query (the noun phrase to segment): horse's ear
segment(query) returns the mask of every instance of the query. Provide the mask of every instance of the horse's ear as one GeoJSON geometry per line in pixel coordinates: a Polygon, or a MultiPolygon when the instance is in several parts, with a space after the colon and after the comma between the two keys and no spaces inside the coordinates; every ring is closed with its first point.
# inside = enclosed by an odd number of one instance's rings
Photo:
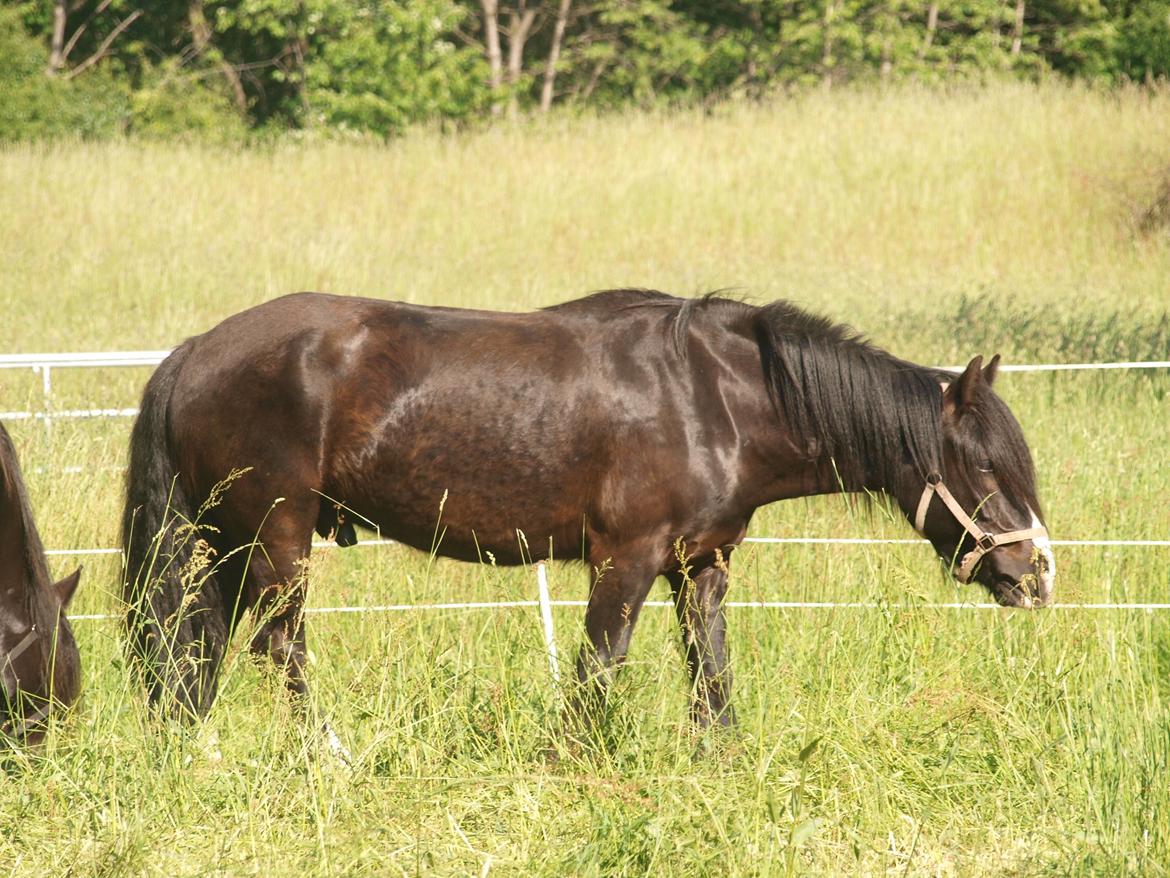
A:
{"type": "Polygon", "coordinates": [[[78,567],[74,572],[55,583],[53,587],[58,597],[62,608],[67,607],[73,597],[79,583],[82,568],[78,567]]]}
{"type": "Polygon", "coordinates": [[[973,403],[976,386],[983,381],[982,364],[982,356],[976,356],[970,362],[962,374],[948,385],[944,393],[944,401],[950,403],[957,411],[973,403]]]}
{"type": "Polygon", "coordinates": [[[1000,354],[996,353],[983,370],[983,379],[988,386],[992,385],[997,375],[1000,361],[1001,359],[1000,354]]]}

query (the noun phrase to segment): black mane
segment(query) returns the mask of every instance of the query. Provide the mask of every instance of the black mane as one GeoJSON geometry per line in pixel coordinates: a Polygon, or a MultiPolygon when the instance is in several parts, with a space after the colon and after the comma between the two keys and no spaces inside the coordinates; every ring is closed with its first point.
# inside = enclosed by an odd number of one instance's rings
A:
{"type": "Polygon", "coordinates": [[[815,444],[821,457],[831,458],[845,489],[854,490],[870,487],[896,489],[908,458],[923,484],[928,474],[941,471],[943,435],[940,413],[942,398],[941,382],[950,381],[954,376],[902,360],[880,349],[848,327],[807,312],[787,302],[778,301],[757,309],[756,328],[769,392],[782,417],[801,435],[815,444]]]}
{"type": "MultiPolygon", "coordinates": [[[[878,487],[892,492],[902,488],[918,489],[930,473],[943,473],[942,386],[958,379],[956,373],[909,363],[879,348],[847,326],[807,312],[787,302],[778,301],[757,309],[756,327],[769,391],[781,415],[805,437],[815,442],[821,455],[831,458],[846,490],[878,487]],[[907,460],[912,464],[917,483],[911,486],[900,485],[907,460]]],[[[944,474],[949,481],[963,483],[974,497],[981,492],[970,477],[990,457],[1001,493],[1014,505],[1025,506],[1042,518],[1032,459],[1019,425],[1007,406],[989,386],[981,383],[961,414],[962,429],[952,435],[957,466],[944,474]]]]}

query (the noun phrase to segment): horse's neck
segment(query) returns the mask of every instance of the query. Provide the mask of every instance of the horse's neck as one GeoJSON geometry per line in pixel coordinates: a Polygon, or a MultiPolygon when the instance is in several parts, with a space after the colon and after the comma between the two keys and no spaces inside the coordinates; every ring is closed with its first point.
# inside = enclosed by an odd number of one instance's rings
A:
{"type": "Polygon", "coordinates": [[[781,500],[820,495],[846,493],[866,493],[885,494],[905,511],[907,507],[907,489],[903,483],[910,478],[909,466],[904,478],[898,478],[899,484],[884,484],[872,468],[844,465],[823,453],[815,441],[793,435],[792,431],[773,421],[775,435],[769,437],[769,453],[766,462],[753,476],[763,490],[760,505],[781,500]],[[860,481],[847,481],[841,474],[859,469],[863,473],[860,481]]]}

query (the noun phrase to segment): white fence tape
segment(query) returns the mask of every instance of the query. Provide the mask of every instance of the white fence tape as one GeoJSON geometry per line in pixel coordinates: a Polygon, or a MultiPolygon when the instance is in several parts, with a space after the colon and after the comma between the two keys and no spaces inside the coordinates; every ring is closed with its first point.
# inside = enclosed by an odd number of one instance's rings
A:
{"type": "MultiPolygon", "coordinates": [[[[314,615],[525,608],[539,608],[551,675],[555,684],[559,684],[560,671],[551,609],[555,607],[587,607],[587,600],[551,600],[545,564],[540,562],[536,567],[538,599],[534,600],[488,601],[324,607],[308,607],[304,613],[314,615]]],[[[1004,608],[995,603],[953,602],[894,603],[867,601],[777,601],[726,601],[724,607],[740,609],[823,609],[904,611],[913,609],[936,610],[991,610],[1004,608]]],[[[785,543],[838,544],[853,545],[927,543],[921,539],[811,538],[748,538],[744,542],[768,544],[785,543]]],[[[1085,602],[1052,604],[1047,609],[1059,610],[1142,610],[1150,612],[1170,609],[1170,603],[1085,602]]],[[[1170,540],[1054,540],[1053,545],[1076,546],[1151,546],[1170,547],[1170,540]]],[[[47,555],[109,555],[121,553],[116,547],[115,548],[48,550],[47,555]]],[[[75,621],[119,619],[115,614],[83,614],[69,617],[75,621]]],[[[392,540],[376,539],[358,542],[358,546],[386,546],[399,544],[392,540]]],[[[673,605],[666,601],[645,601],[643,607],[668,607],[673,605]]],[[[335,543],[315,542],[312,548],[321,549],[337,548],[335,543]]]]}
{"type": "Polygon", "coordinates": [[[170,354],[171,350],[155,350],[150,351],[54,353],[0,354],[0,369],[15,369],[20,368],[38,370],[45,368],[79,368],[153,366],[157,365],[170,354]]]}
{"type": "Polygon", "coordinates": [[[50,422],[55,419],[66,419],[112,417],[135,417],[138,413],[138,408],[111,408],[109,409],[86,409],[52,410],[35,412],[27,411],[0,412],[0,421],[35,420],[50,422]]]}
{"type": "MultiPolygon", "coordinates": [[[[1081,363],[1077,364],[1008,364],[998,366],[999,371],[1009,372],[1084,371],[1133,369],[1157,369],[1170,368],[1170,361],[1134,361],[1126,362],[1081,363]]],[[[950,371],[962,371],[966,366],[943,367],[950,371]]]]}
{"type": "MultiPolygon", "coordinates": [[[[742,542],[751,544],[872,545],[902,545],[929,544],[926,539],[834,538],[805,537],[777,538],[773,537],[746,537],[742,542]]],[[[1170,540],[1091,540],[1051,540],[1051,545],[1071,547],[1170,547],[1170,540]]],[[[120,554],[120,548],[101,548],[47,549],[45,555],[73,557],[120,554]]],[[[359,540],[358,547],[368,547],[398,545],[397,541],[386,539],[359,540]]],[[[332,542],[314,542],[311,546],[315,549],[332,549],[338,546],[332,542]]]]}
{"type": "MultiPolygon", "coordinates": [[[[907,611],[920,610],[1010,610],[996,603],[951,602],[893,603],[869,601],[843,602],[819,601],[726,601],[723,606],[729,609],[822,610],[826,609],[907,611]]],[[[435,611],[465,611],[491,609],[537,608],[542,606],[542,600],[516,600],[512,601],[497,601],[322,607],[305,608],[305,615],[329,615],[435,611]]],[[[1152,612],[1170,610],[1170,603],[1087,603],[1058,603],[1047,606],[1044,610],[1107,610],[1152,612]]],[[[546,647],[549,652],[550,670],[555,682],[559,682],[559,666],[556,662],[556,648],[550,629],[546,629],[546,647]]],[[[70,615],[70,621],[91,621],[114,620],[123,618],[115,613],[70,615]]],[[[549,600],[548,607],[583,608],[589,604],[584,600],[549,600]]],[[[643,607],[669,608],[674,605],[668,601],[646,600],[643,607]]]]}

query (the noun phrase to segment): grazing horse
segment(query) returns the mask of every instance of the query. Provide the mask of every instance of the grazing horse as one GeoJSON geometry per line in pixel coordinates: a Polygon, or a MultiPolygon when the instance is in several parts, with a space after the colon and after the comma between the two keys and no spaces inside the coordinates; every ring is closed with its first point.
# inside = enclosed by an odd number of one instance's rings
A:
{"type": "Polygon", "coordinates": [[[37,743],[43,738],[47,717],[55,707],[66,707],[76,700],[80,687],[80,660],[74,637],[64,611],[76,590],[81,570],[51,585],[45,554],[33,518],[13,445],[5,428],[0,423],[0,687],[0,743],[37,743]]]}
{"type": "Polygon", "coordinates": [[[573,703],[580,720],[590,722],[627,650],[640,608],[656,576],[666,576],[674,595],[699,724],[731,722],[723,608],[730,559],[758,507],[781,499],[844,491],[886,493],[963,581],[978,580],[1005,606],[1031,607],[1050,601],[1054,571],[1028,448],[1016,419],[992,389],[998,357],[985,367],[977,356],[960,375],[914,365],[876,348],[844,327],[780,301],[759,307],[712,296],[689,301],[646,290],[613,290],[530,313],[495,313],[306,293],[283,297],[238,314],[176,348],[149,380],[132,436],[123,532],[128,572],[125,595],[131,652],[154,703],[170,714],[199,716],[212,705],[225,644],[246,610],[262,621],[251,647],[284,669],[291,692],[305,692],[304,568],[314,530],[344,546],[356,542],[355,522],[423,551],[431,550],[440,506],[443,531],[437,554],[473,562],[488,552],[502,565],[550,557],[585,559],[593,571],[573,703]],[[196,582],[181,573],[208,547],[221,560],[196,582]],[[211,506],[212,487],[242,467],[249,469],[211,506]]]}

